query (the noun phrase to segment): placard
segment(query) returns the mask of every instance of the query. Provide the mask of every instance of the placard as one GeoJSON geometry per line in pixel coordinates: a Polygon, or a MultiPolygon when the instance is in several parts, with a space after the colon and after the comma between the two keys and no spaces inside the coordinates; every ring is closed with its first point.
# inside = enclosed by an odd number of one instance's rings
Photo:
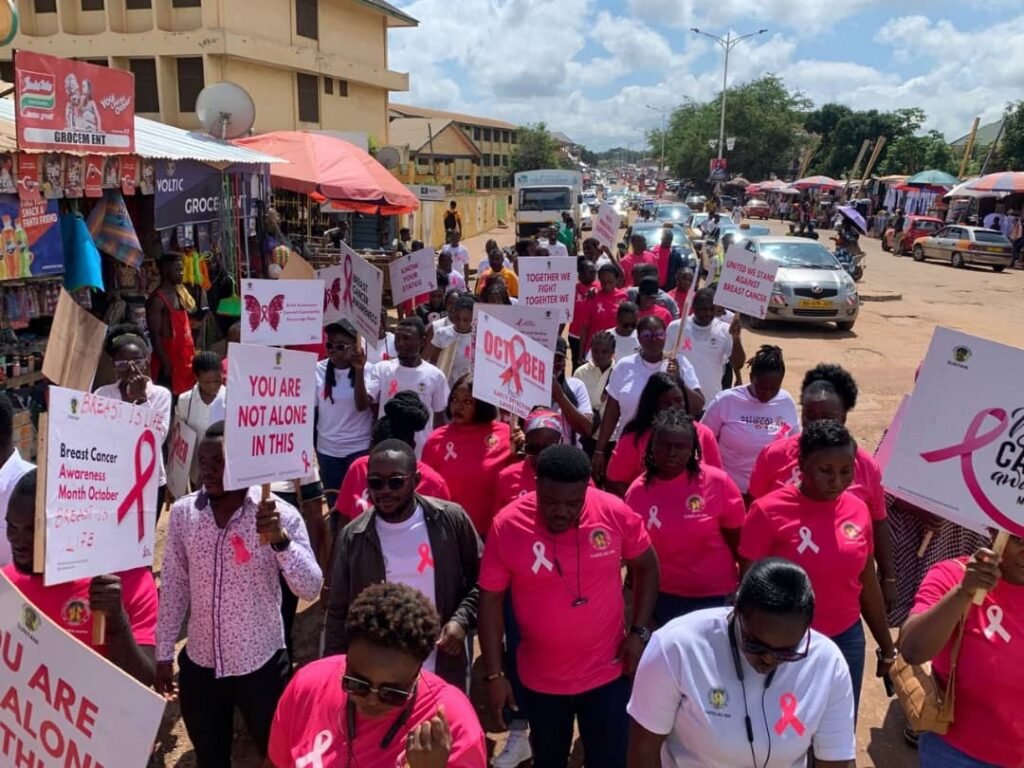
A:
{"type": "Polygon", "coordinates": [[[714,299],[715,304],[749,316],[763,319],[766,315],[779,265],[776,261],[762,257],[740,245],[732,245],[725,255],[725,261],[714,299]]]}
{"type": "Polygon", "coordinates": [[[499,305],[476,303],[474,307],[474,329],[478,324],[478,316],[485,312],[537,342],[554,354],[558,337],[559,319],[555,310],[550,309],[526,307],[520,304],[514,305],[499,305]]]}
{"type": "Polygon", "coordinates": [[[68,292],[62,288],[60,293],[43,360],[41,373],[52,383],[77,390],[91,390],[95,373],[101,357],[107,330],[107,325],[80,306],[68,292]]]}
{"type": "Polygon", "coordinates": [[[317,356],[312,353],[278,349],[265,346],[230,343],[228,349],[228,373],[226,403],[225,446],[226,460],[224,484],[227,490],[247,488],[255,485],[304,477],[310,474],[314,455],[313,440],[317,356]]]}
{"type": "Polygon", "coordinates": [[[592,236],[596,238],[601,245],[607,246],[609,250],[614,251],[617,243],[620,223],[620,214],[610,205],[604,202],[600,207],[596,218],[593,222],[592,236]]]}
{"type": "Polygon", "coordinates": [[[24,150],[50,150],[96,154],[126,154],[134,152],[134,75],[129,71],[18,49],[14,55],[15,85],[15,116],[18,148],[24,150]]]}
{"type": "Polygon", "coordinates": [[[66,632],[33,605],[0,572],[0,643],[4,650],[0,665],[0,732],[0,762],[5,766],[146,766],[166,707],[162,698],[66,632]]]}
{"type": "Polygon", "coordinates": [[[987,528],[999,528],[1017,536],[1024,536],[1024,389],[1020,384],[1024,375],[1024,350],[939,326],[935,331],[882,479],[885,486],[901,498],[939,516],[982,533],[987,528]]]}
{"type": "Polygon", "coordinates": [[[381,318],[383,285],[383,273],[342,242],[341,247],[341,264],[318,271],[318,277],[324,282],[324,324],[330,324],[345,318],[351,322],[365,342],[376,350],[378,344],[381,318]]]}
{"type": "Polygon", "coordinates": [[[568,323],[572,320],[575,303],[575,291],[578,280],[577,267],[577,259],[572,257],[532,257],[520,259],[518,263],[519,279],[519,303],[530,308],[550,308],[556,310],[561,323],[568,323]]]}
{"type": "Polygon", "coordinates": [[[389,270],[392,305],[397,306],[406,301],[434,290],[437,286],[437,275],[434,252],[431,248],[424,248],[389,262],[389,270]]]}
{"type": "Polygon", "coordinates": [[[242,282],[243,316],[241,326],[241,341],[246,344],[291,345],[318,343],[322,342],[324,284],[322,280],[269,280],[246,280],[242,282]]]}
{"type": "Polygon", "coordinates": [[[489,314],[483,313],[478,316],[478,321],[473,368],[474,375],[473,396],[523,418],[536,406],[550,406],[552,401],[552,353],[540,344],[489,314]]]}
{"type": "Polygon", "coordinates": [[[904,395],[890,424],[883,436],[874,454],[874,458],[881,471],[885,471],[893,454],[893,450],[899,436],[910,400],[910,395],[904,395]]]}
{"type": "Polygon", "coordinates": [[[176,419],[172,428],[168,441],[169,450],[166,465],[167,489],[174,498],[179,498],[190,493],[190,474],[194,455],[198,442],[198,433],[181,419],[176,419]]]}
{"type": "Polygon", "coordinates": [[[44,582],[47,586],[152,564],[160,453],[168,425],[162,423],[164,415],[150,408],[62,387],[50,386],[47,431],[44,582]]]}

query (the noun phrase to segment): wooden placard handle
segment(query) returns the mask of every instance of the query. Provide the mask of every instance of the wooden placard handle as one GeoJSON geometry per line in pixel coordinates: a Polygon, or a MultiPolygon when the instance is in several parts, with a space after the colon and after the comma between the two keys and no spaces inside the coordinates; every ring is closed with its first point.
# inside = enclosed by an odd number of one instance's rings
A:
{"type": "Polygon", "coordinates": [[[97,646],[105,644],[106,614],[100,611],[95,611],[92,615],[92,645],[97,646]]]}
{"type": "Polygon", "coordinates": [[[934,531],[928,530],[923,537],[920,545],[917,551],[917,556],[919,559],[923,558],[934,536],[934,531]]]}
{"type": "MultiPolygon", "coordinates": [[[[269,500],[271,491],[271,487],[269,483],[264,483],[261,487],[261,502],[265,502],[269,500]]],[[[266,534],[261,533],[259,537],[261,545],[267,545],[270,543],[266,534]]]]}
{"type": "MultiPolygon", "coordinates": [[[[997,535],[993,544],[992,549],[998,557],[1002,556],[1009,539],[1009,532],[1000,530],[997,535]]],[[[974,595],[973,604],[981,606],[988,591],[980,590],[974,595]]]]}

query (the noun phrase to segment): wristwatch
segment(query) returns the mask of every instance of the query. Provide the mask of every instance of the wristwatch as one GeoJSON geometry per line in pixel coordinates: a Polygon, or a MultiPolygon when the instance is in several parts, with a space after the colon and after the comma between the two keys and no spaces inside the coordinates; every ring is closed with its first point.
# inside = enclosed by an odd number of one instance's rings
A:
{"type": "Polygon", "coordinates": [[[649,642],[651,635],[651,631],[646,627],[634,625],[630,627],[630,633],[637,635],[644,643],[649,642]]]}
{"type": "Polygon", "coordinates": [[[287,533],[288,532],[283,532],[284,538],[279,542],[271,543],[272,550],[279,553],[287,550],[290,546],[291,540],[287,533]]]}

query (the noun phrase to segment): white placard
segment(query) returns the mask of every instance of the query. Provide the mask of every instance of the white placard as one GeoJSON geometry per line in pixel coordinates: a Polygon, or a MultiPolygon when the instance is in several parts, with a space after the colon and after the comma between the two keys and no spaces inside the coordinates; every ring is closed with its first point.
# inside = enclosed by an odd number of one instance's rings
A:
{"type": "Polygon", "coordinates": [[[519,303],[530,308],[549,308],[557,311],[561,323],[568,323],[572,320],[575,303],[575,290],[578,279],[577,268],[577,259],[572,257],[529,257],[520,259],[518,263],[519,279],[519,303]]]}
{"type": "Polygon", "coordinates": [[[224,485],[230,491],[255,485],[304,477],[310,474],[314,459],[313,438],[317,356],[311,353],[232,343],[228,351],[228,377],[226,403],[225,448],[226,460],[224,485]]]}
{"type": "Polygon", "coordinates": [[[437,286],[437,275],[434,250],[427,247],[396,259],[389,264],[390,283],[392,303],[396,307],[403,302],[434,290],[437,286]]]}
{"type": "Polygon", "coordinates": [[[883,477],[884,485],[898,496],[930,512],[979,532],[991,526],[1024,537],[1024,386],[1024,350],[941,327],[935,331],[883,477]]]}
{"type": "Polygon", "coordinates": [[[324,325],[334,323],[347,318],[370,346],[377,349],[381,317],[383,282],[383,273],[345,244],[341,242],[341,264],[317,271],[317,275],[324,283],[324,325]]]}
{"type": "Polygon", "coordinates": [[[725,262],[715,295],[714,303],[752,317],[765,318],[779,265],[776,261],[762,257],[740,245],[732,245],[725,255],[725,262]]]}
{"type": "Polygon", "coordinates": [[[473,396],[522,417],[526,417],[532,408],[539,405],[550,406],[552,401],[552,353],[533,339],[486,313],[478,315],[474,363],[473,396]]]}
{"type": "Polygon", "coordinates": [[[876,450],[874,457],[880,469],[884,472],[892,456],[895,445],[898,439],[910,400],[910,395],[904,395],[890,424],[883,436],[876,450]]]}
{"type": "Polygon", "coordinates": [[[241,320],[241,339],[244,344],[293,345],[318,343],[322,341],[324,284],[322,280],[271,280],[243,280],[242,286],[243,314],[241,320]]]}
{"type": "Polygon", "coordinates": [[[0,679],[0,732],[1,765],[70,766],[146,766],[166,706],[163,699],[63,630],[29,601],[0,573],[0,644],[4,648],[0,679]],[[16,761],[17,754],[33,757],[16,761]]]}
{"type": "Polygon", "coordinates": [[[614,251],[618,241],[620,221],[620,214],[610,205],[604,202],[600,207],[596,218],[593,223],[592,235],[603,245],[614,251]]]}
{"type": "Polygon", "coordinates": [[[169,492],[175,499],[187,495],[190,491],[190,474],[194,455],[198,442],[198,433],[181,419],[176,419],[169,436],[168,444],[169,448],[166,464],[167,486],[169,492]]]}
{"type": "Polygon", "coordinates": [[[46,474],[46,523],[44,579],[46,586],[152,565],[160,453],[168,425],[163,423],[164,415],[150,408],[51,385],[49,392],[46,474]]]}
{"type": "Polygon", "coordinates": [[[539,343],[554,354],[558,336],[559,319],[555,309],[531,308],[520,305],[499,305],[476,303],[474,307],[474,330],[478,324],[478,316],[483,313],[490,315],[539,343]]]}

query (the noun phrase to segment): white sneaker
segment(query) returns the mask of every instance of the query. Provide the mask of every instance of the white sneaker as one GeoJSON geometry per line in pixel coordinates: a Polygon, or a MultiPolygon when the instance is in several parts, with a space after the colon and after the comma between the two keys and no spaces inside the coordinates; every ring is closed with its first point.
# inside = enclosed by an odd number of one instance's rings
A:
{"type": "Polygon", "coordinates": [[[529,730],[510,730],[503,750],[493,759],[492,768],[515,768],[524,762],[532,758],[533,754],[529,739],[529,730]]]}

